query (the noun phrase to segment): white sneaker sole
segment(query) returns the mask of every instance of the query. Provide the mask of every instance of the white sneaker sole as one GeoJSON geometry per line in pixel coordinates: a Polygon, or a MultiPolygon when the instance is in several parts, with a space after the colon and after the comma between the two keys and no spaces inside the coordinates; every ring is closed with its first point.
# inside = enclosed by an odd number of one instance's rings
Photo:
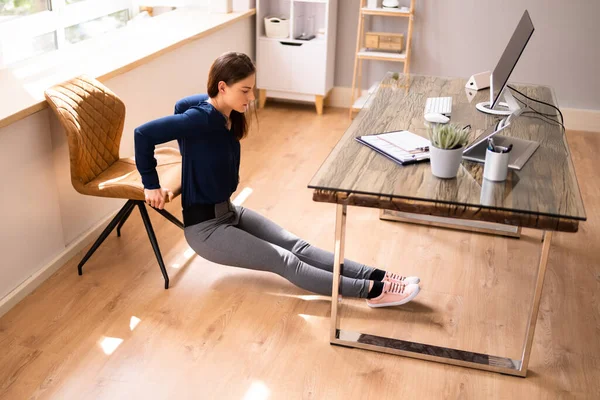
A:
{"type": "Polygon", "coordinates": [[[418,294],[420,291],[420,287],[419,287],[412,293],[406,298],[400,301],[391,303],[371,304],[367,301],[367,305],[372,308],[388,307],[393,306],[397,306],[405,304],[409,302],[415,298],[418,294]]]}

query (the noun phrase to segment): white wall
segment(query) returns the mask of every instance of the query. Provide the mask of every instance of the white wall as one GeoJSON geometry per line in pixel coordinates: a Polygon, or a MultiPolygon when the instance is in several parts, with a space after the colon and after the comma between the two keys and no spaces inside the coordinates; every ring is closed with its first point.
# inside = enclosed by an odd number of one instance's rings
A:
{"type": "MultiPolygon", "coordinates": [[[[600,81],[597,77],[600,63],[600,25],[597,21],[600,14],[600,0],[513,0],[493,1],[471,0],[416,0],[416,10],[413,39],[411,72],[431,75],[468,77],[474,73],[493,69],[525,9],[529,10],[536,30],[511,77],[512,81],[542,84],[554,87],[561,107],[600,110],[600,81]]],[[[359,0],[342,0],[338,9],[338,24],[335,86],[350,87],[352,83],[354,56],[356,42],[359,0]]],[[[402,70],[402,64],[368,61],[363,87],[367,88],[372,83],[380,79],[387,70],[402,70]]],[[[406,19],[400,18],[368,17],[373,23],[370,28],[375,31],[406,32],[406,19]]],[[[410,0],[401,0],[400,4],[409,5],[410,0]]]]}
{"type": "Polygon", "coordinates": [[[2,179],[2,196],[0,196],[0,208],[2,227],[0,231],[0,299],[50,260],[64,247],[58,191],[56,187],[53,164],[53,150],[48,126],[50,113],[47,109],[0,130],[0,168],[2,179]]]}
{"type": "MultiPolygon", "coordinates": [[[[97,198],[80,195],[71,187],[68,148],[65,133],[52,112],[46,109],[0,130],[0,168],[3,186],[0,202],[0,220],[3,224],[0,242],[0,300],[28,278],[45,267],[53,259],[60,255],[74,241],[124,204],[122,200],[97,198]]],[[[254,60],[254,18],[247,18],[215,33],[167,53],[156,59],[135,69],[104,82],[112,90],[122,98],[127,108],[126,122],[121,144],[121,157],[133,156],[133,129],[143,123],[155,118],[172,114],[175,101],[188,95],[205,91],[208,71],[213,60],[223,52],[233,50],[249,54],[254,60]]]]}

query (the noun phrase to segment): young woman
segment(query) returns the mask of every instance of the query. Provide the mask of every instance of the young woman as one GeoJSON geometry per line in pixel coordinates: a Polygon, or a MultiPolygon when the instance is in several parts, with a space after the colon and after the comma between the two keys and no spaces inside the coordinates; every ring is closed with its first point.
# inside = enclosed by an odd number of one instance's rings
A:
{"type": "MultiPolygon", "coordinates": [[[[182,201],[186,240],[196,253],[207,260],[220,264],[275,273],[306,290],[324,295],[331,295],[333,276],[334,254],[313,246],[248,208],[232,205],[229,197],[236,191],[239,180],[240,152],[240,140],[247,135],[248,125],[245,114],[254,98],[255,67],[247,55],[229,51],[217,58],[210,69],[206,95],[196,95],[180,100],[175,107],[175,114],[146,123],[135,129],[135,160],[144,185],[146,202],[152,207],[163,209],[169,188],[161,188],[156,170],[155,145],[177,139],[182,156],[182,201]]],[[[412,300],[419,292],[419,277],[405,277],[345,259],[339,292],[344,296],[366,298],[368,306],[377,307],[400,305],[412,300]]]]}

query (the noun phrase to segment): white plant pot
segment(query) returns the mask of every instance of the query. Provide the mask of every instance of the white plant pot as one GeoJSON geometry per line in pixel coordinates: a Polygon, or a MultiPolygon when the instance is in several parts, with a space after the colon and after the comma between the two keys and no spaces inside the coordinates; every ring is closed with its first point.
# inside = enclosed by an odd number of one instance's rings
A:
{"type": "Polygon", "coordinates": [[[452,150],[440,149],[430,145],[430,161],[432,174],[436,177],[446,179],[455,178],[458,172],[462,159],[462,154],[464,147],[452,150]]]}

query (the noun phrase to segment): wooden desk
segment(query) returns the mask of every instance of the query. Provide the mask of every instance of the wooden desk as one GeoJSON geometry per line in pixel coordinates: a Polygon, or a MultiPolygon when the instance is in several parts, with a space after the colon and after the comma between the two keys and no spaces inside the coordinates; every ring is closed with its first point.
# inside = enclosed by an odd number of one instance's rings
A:
{"type": "MultiPolygon", "coordinates": [[[[452,123],[472,126],[474,135],[478,135],[498,118],[476,111],[475,104],[488,98],[490,91],[468,92],[464,87],[467,80],[401,74],[395,79],[393,74],[387,73],[367,108],[362,109],[309,184],[309,188],[314,189],[313,201],[337,203],[334,274],[330,343],[520,376],[526,376],[553,231],[576,232],[580,221],[586,221],[584,208],[564,132],[559,125],[529,113],[521,115],[501,134],[537,141],[540,146],[521,171],[509,171],[507,182],[495,183],[483,180],[483,164],[464,161],[456,179],[442,180],[433,176],[428,163],[400,166],[355,141],[356,136],[403,129],[427,137],[423,114],[427,97],[453,96],[452,123]],[[540,261],[521,360],[513,359],[347,331],[340,329],[338,314],[340,272],[343,266],[346,213],[349,205],[456,219],[539,229],[544,231],[540,261]]],[[[533,98],[557,105],[552,89],[544,86],[514,85],[517,89],[533,98]]],[[[558,115],[553,108],[529,101],[516,95],[541,113],[558,115]]]]}

